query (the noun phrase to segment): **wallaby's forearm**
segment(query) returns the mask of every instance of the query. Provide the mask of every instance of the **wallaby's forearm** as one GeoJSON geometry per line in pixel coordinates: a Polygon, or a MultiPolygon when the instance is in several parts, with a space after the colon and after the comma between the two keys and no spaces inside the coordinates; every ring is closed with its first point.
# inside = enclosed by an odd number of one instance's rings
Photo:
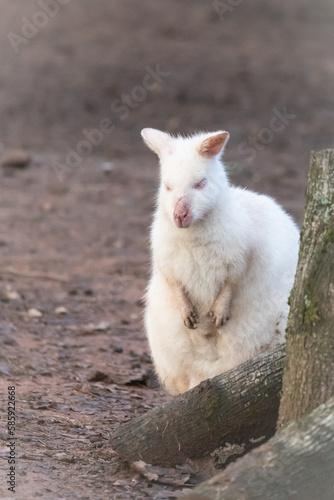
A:
{"type": "Polygon", "coordinates": [[[176,300],[182,316],[185,326],[190,329],[196,329],[199,319],[196,308],[193,305],[183,285],[179,281],[174,278],[170,276],[165,275],[165,279],[172,291],[176,300]]]}
{"type": "MultiPolygon", "coordinates": [[[[166,281],[170,287],[173,293],[178,305],[185,324],[189,329],[196,329],[199,321],[199,317],[196,309],[192,303],[182,283],[170,276],[168,277],[165,276],[166,281]]],[[[231,280],[226,280],[222,286],[208,314],[213,324],[215,324],[217,328],[223,326],[228,320],[230,316],[230,309],[235,283],[231,280]]]]}
{"type": "Polygon", "coordinates": [[[233,292],[235,287],[235,283],[230,280],[226,280],[219,292],[208,314],[211,319],[212,323],[216,325],[217,328],[224,325],[228,320],[230,316],[230,309],[233,292]]]}

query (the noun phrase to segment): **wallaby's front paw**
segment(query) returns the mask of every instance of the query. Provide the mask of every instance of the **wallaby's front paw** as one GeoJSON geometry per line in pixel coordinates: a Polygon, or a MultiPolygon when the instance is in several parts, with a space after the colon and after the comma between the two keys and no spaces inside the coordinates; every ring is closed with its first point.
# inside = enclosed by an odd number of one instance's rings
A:
{"type": "Polygon", "coordinates": [[[218,328],[224,326],[230,318],[231,301],[232,295],[232,291],[231,286],[227,286],[223,287],[218,295],[209,312],[208,316],[213,324],[218,328]]]}
{"type": "Polygon", "coordinates": [[[192,309],[194,310],[189,310],[184,318],[184,323],[187,328],[192,329],[196,329],[199,321],[199,317],[197,313],[196,309],[192,309]]]}
{"type": "Polygon", "coordinates": [[[223,311],[216,311],[213,309],[208,313],[208,317],[210,318],[212,323],[218,328],[225,325],[229,319],[229,315],[228,311],[224,309],[223,311]]]}

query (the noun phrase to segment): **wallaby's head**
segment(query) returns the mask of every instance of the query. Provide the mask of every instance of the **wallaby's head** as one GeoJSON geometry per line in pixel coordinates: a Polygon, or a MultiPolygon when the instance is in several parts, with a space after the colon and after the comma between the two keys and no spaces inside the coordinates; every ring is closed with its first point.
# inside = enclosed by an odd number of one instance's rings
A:
{"type": "Polygon", "coordinates": [[[205,217],[217,203],[219,196],[224,196],[221,190],[228,187],[227,177],[219,158],[229,138],[229,133],[225,131],[220,131],[212,133],[202,133],[189,137],[173,137],[161,131],[149,128],[144,128],[141,133],[146,144],[159,156],[161,168],[161,181],[159,197],[159,206],[166,210],[172,222],[179,228],[186,228],[205,217]]]}

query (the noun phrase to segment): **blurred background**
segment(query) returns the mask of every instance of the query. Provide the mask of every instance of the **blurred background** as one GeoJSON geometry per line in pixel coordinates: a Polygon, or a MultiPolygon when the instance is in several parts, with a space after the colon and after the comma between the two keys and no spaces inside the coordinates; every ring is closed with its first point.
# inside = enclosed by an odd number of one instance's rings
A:
{"type": "Polygon", "coordinates": [[[141,127],[151,126],[172,132],[225,129],[231,132],[231,138],[226,154],[232,181],[277,196],[301,223],[303,195],[310,150],[334,146],[334,102],[333,93],[334,71],[334,5],[332,0],[280,0],[260,1],[146,0],[41,0],[37,1],[3,0],[1,21],[0,74],[0,140],[3,149],[23,147],[33,152],[49,152],[58,155],[62,165],[67,153],[84,139],[83,131],[98,128],[101,120],[107,119],[113,122],[112,132],[103,132],[102,142],[97,135],[92,150],[80,151],[81,156],[100,157],[110,160],[132,158],[136,155],[155,161],[144,148],[140,136],[141,127]],[[280,113],[286,117],[280,121],[273,118],[280,113]]]}

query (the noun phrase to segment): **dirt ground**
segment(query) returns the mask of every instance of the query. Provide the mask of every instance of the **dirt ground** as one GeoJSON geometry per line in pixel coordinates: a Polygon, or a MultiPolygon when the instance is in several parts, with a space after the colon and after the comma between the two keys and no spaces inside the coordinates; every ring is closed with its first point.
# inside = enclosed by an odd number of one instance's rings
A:
{"type": "Polygon", "coordinates": [[[173,499],[190,487],[150,483],[120,461],[108,444],[108,436],[114,427],[169,399],[162,389],[157,387],[142,324],[143,298],[149,271],[148,233],[158,178],[156,159],[146,150],[140,139],[140,130],[147,125],[173,132],[226,129],[232,134],[225,156],[232,182],[274,196],[301,223],[310,150],[333,147],[334,8],[331,0],[282,0],[242,2],[206,2],[198,0],[141,1],[83,0],[54,1],[48,14],[42,1],[2,0],[0,60],[0,146],[3,153],[19,147],[28,150],[32,162],[25,168],[2,167],[0,174],[0,349],[0,497],[16,499],[173,499]],[[7,386],[16,386],[16,494],[7,491],[6,476],[8,472],[7,386]],[[30,310],[35,308],[40,314],[37,318],[30,310]],[[280,127],[272,126],[277,116],[280,127]]]}

